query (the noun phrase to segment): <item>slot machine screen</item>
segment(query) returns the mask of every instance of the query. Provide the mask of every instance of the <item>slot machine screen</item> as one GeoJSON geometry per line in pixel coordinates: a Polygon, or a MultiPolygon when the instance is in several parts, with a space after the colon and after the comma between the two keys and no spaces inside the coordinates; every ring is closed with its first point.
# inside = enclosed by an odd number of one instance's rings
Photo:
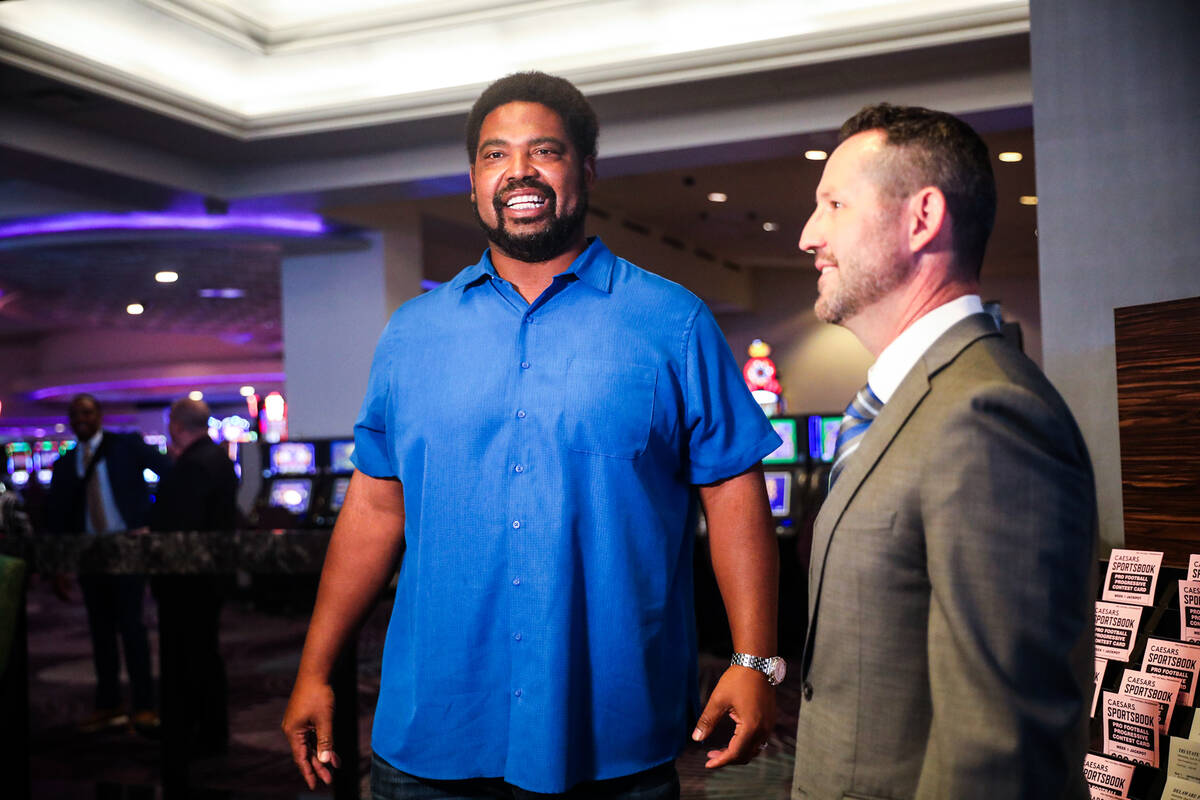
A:
{"type": "Polygon", "coordinates": [[[36,470],[32,446],[26,442],[15,442],[6,445],[7,457],[7,470],[12,479],[13,484],[18,487],[26,486],[30,477],[36,470]]]}
{"type": "Polygon", "coordinates": [[[276,480],[271,486],[269,503],[270,507],[283,508],[294,514],[305,514],[309,509],[312,487],[311,479],[291,479],[289,480],[276,480]]]}
{"type": "Polygon", "coordinates": [[[315,456],[315,444],[308,442],[285,442],[275,444],[270,447],[269,456],[270,472],[274,475],[304,475],[316,473],[315,456]]]}
{"type": "Polygon", "coordinates": [[[329,505],[330,511],[335,513],[339,512],[343,505],[350,481],[350,477],[339,477],[334,480],[332,487],[329,505]]]}
{"type": "Polygon", "coordinates": [[[784,471],[766,471],[764,474],[769,502],[773,517],[788,517],[791,512],[791,473],[784,471]]]}
{"type": "Polygon", "coordinates": [[[774,451],[763,458],[762,463],[767,464],[793,464],[799,460],[799,455],[796,419],[781,418],[769,420],[775,431],[783,440],[782,444],[774,451]]]}
{"type": "Polygon", "coordinates": [[[48,485],[52,478],[53,466],[56,461],[66,449],[59,443],[51,441],[43,441],[35,443],[33,453],[36,472],[38,480],[42,485],[48,485]]]}
{"type": "Polygon", "coordinates": [[[342,441],[332,441],[330,447],[330,471],[334,473],[348,473],[353,472],[354,468],[351,458],[354,451],[354,440],[344,440],[342,441]]]}
{"type": "Polygon", "coordinates": [[[843,417],[839,415],[813,415],[808,418],[809,436],[809,454],[813,460],[826,463],[832,463],[836,444],[837,432],[843,417]]]}

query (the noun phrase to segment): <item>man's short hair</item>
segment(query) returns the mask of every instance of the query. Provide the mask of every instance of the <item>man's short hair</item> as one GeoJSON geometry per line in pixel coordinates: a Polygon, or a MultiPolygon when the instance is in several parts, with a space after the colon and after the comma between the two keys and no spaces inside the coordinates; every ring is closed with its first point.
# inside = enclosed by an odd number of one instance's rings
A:
{"type": "Polygon", "coordinates": [[[192,432],[207,431],[211,412],[207,404],[201,400],[193,400],[189,398],[181,398],[173,403],[170,410],[170,420],[185,430],[192,432]]]}
{"type": "Polygon", "coordinates": [[[492,83],[479,97],[469,113],[466,132],[466,148],[469,161],[474,162],[479,143],[480,130],[487,115],[500,106],[513,102],[530,102],[542,104],[557,113],[567,130],[574,148],[581,157],[595,156],[597,151],[598,122],[594,110],[580,91],[566,79],[537,71],[530,71],[511,74],[492,83]]]}
{"type": "Polygon", "coordinates": [[[945,195],[951,218],[953,243],[958,267],[967,275],[978,277],[996,213],[996,188],[988,148],[976,131],[963,121],[947,113],[919,107],[879,104],[865,107],[844,123],[840,131],[840,142],[863,131],[883,130],[887,143],[897,152],[883,163],[882,187],[898,198],[906,197],[925,186],[935,186],[945,195]]]}
{"type": "Polygon", "coordinates": [[[101,404],[95,396],[89,393],[78,393],[73,395],[68,405],[68,413],[82,403],[89,402],[95,406],[98,412],[102,412],[102,408],[101,404]]]}

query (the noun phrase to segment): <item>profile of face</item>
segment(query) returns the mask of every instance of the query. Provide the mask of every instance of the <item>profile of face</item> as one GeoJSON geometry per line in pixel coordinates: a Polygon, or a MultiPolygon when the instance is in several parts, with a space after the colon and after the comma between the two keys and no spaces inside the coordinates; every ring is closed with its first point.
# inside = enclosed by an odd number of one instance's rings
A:
{"type": "Polygon", "coordinates": [[[479,143],[470,171],[472,205],[476,217],[493,246],[512,258],[529,263],[541,263],[554,258],[582,241],[589,190],[594,180],[594,160],[591,156],[581,157],[572,143],[564,122],[555,111],[539,103],[511,102],[495,108],[482,120],[479,143]]]}
{"type": "Polygon", "coordinates": [[[904,282],[909,275],[901,202],[885,196],[879,187],[880,156],[887,145],[883,131],[873,130],[859,133],[846,139],[828,159],[816,192],[816,207],[802,231],[798,247],[815,254],[815,266],[820,273],[815,311],[818,318],[828,323],[841,324],[856,317],[904,282]]]}
{"type": "Polygon", "coordinates": [[[100,430],[102,419],[101,411],[95,401],[88,397],[83,397],[72,402],[68,410],[68,419],[70,427],[80,442],[88,441],[100,430]]]}

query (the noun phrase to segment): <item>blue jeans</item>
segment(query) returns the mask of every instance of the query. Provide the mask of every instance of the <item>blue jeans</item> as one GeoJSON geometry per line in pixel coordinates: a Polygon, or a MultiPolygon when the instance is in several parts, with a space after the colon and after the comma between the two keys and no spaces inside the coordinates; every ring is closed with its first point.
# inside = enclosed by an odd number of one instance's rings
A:
{"type": "Polygon", "coordinates": [[[679,778],[673,762],[624,777],[582,783],[561,794],[545,794],[528,791],[504,782],[501,778],[483,778],[460,780],[432,780],[415,777],[396,768],[372,752],[370,783],[372,800],[481,800],[485,799],[516,800],[680,800],[679,778]]]}

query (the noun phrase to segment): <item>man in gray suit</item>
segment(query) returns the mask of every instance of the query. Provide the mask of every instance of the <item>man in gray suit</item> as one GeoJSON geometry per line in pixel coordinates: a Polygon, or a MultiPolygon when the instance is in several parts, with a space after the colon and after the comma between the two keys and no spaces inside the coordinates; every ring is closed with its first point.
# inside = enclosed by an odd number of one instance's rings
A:
{"type": "Polygon", "coordinates": [[[818,317],[851,330],[877,359],[841,428],[830,490],[814,526],[807,641],[800,669],[802,685],[793,798],[811,800],[842,798],[1052,798],[1088,796],[1082,777],[1092,676],[1092,586],[1096,516],[1093,477],[1084,442],[1065,404],[1038,368],[1000,335],[978,296],[978,274],[995,215],[996,193],[987,147],[969,126],[946,113],[884,104],[863,109],[842,127],[841,142],[826,165],[799,247],[814,254],[819,275],[818,317]]]}

